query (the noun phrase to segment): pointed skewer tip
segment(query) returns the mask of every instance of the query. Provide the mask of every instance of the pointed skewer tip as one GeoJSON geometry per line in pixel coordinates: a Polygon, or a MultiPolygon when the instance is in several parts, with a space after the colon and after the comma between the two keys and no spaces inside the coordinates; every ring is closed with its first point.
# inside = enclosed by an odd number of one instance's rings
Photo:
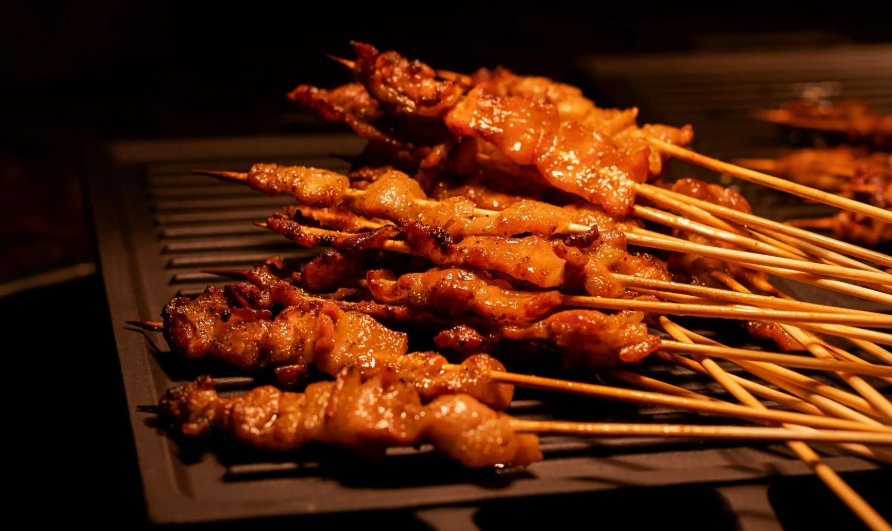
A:
{"type": "Polygon", "coordinates": [[[347,59],[338,57],[330,54],[328,54],[327,57],[335,61],[336,61],[350,69],[354,69],[355,65],[355,62],[347,59]]]}
{"type": "Polygon", "coordinates": [[[242,182],[247,180],[248,174],[246,173],[227,171],[192,169],[191,173],[201,174],[211,176],[224,180],[229,180],[242,182]]]}
{"type": "Polygon", "coordinates": [[[155,331],[159,331],[163,330],[163,322],[143,321],[126,321],[126,324],[132,325],[146,330],[155,331]]]}

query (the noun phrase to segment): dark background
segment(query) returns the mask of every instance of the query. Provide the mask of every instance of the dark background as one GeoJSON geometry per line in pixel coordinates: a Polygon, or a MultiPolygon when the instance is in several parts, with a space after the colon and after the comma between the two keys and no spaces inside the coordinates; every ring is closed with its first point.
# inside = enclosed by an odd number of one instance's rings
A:
{"type": "Polygon", "coordinates": [[[328,87],[348,81],[348,73],[325,54],[350,56],[350,39],[366,41],[382,49],[394,49],[440,68],[469,72],[481,66],[505,66],[520,72],[567,80],[573,60],[585,54],[622,54],[738,48],[765,49],[891,40],[888,24],[892,14],[889,2],[811,2],[800,7],[764,2],[688,4],[668,2],[652,5],[639,2],[509,2],[381,4],[288,3],[265,9],[258,3],[240,3],[237,8],[202,2],[120,2],[104,0],[32,2],[8,0],[0,3],[0,172],[0,257],[0,282],[91,259],[88,225],[83,211],[79,185],[85,148],[109,139],[246,135],[292,133],[308,128],[309,118],[298,114],[283,94],[302,82],[328,87]]]}
{"type": "MultiPolygon", "coordinates": [[[[302,82],[329,88],[349,81],[349,73],[325,55],[351,56],[350,40],[360,40],[422,60],[438,68],[469,72],[481,66],[506,66],[522,74],[537,74],[571,82],[573,61],[586,54],[625,54],[733,49],[772,49],[890,41],[891,2],[811,2],[801,7],[785,7],[776,2],[662,3],[653,7],[639,2],[506,2],[390,4],[290,3],[264,9],[257,3],[240,3],[237,8],[207,3],[161,0],[149,3],[102,0],[35,2],[4,0],[0,10],[0,286],[61,267],[92,262],[91,230],[80,189],[89,155],[107,140],[290,134],[313,129],[313,121],[297,112],[283,94],[302,82]]],[[[143,524],[138,479],[101,280],[94,274],[59,285],[22,292],[41,281],[18,283],[20,293],[0,299],[2,314],[13,319],[6,325],[32,346],[17,356],[18,374],[39,374],[41,388],[29,390],[30,407],[21,412],[27,435],[19,439],[28,473],[20,494],[53,506],[28,513],[35,519],[143,524]]],[[[820,503],[838,503],[828,495],[820,503]]]]}

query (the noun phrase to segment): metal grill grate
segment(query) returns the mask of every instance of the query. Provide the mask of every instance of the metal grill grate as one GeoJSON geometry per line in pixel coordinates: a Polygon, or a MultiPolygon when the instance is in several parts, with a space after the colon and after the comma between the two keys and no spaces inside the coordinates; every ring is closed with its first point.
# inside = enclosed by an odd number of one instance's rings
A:
{"type": "MultiPolygon", "coordinates": [[[[225,447],[211,454],[197,455],[151,427],[152,414],[139,411],[137,407],[154,404],[167,389],[214,369],[170,358],[161,334],[140,334],[124,326],[126,319],[156,319],[162,307],[174,296],[201,292],[208,284],[227,282],[198,271],[208,266],[247,267],[275,253],[294,258],[307,252],[250,224],[292,201],[288,198],[264,198],[248,188],[186,173],[189,168],[244,170],[257,161],[313,165],[343,171],[343,162],[327,155],[357,153],[362,144],[352,136],[322,136],[211,142],[131,143],[114,146],[112,167],[91,176],[90,187],[97,236],[150,518],[156,523],[189,522],[270,516],[448,505],[463,502],[668,485],[696,484],[717,487],[781,474],[802,475],[809,471],[781,446],[744,446],[647,439],[583,439],[571,437],[542,437],[546,460],[525,470],[469,471],[437,458],[427,449],[394,449],[383,468],[374,468],[318,449],[286,461],[270,461],[268,457],[225,447]]],[[[520,390],[509,412],[521,418],[540,419],[676,422],[708,422],[710,418],[690,415],[670,408],[646,407],[520,390]]],[[[696,391],[719,396],[722,390],[684,370],[652,362],[650,369],[659,378],[696,391]]],[[[839,471],[873,470],[872,464],[827,450],[828,462],[839,471]]],[[[215,371],[226,388],[234,392],[252,385],[252,379],[215,371]]],[[[730,337],[734,331],[714,328],[711,332],[730,337]]]]}

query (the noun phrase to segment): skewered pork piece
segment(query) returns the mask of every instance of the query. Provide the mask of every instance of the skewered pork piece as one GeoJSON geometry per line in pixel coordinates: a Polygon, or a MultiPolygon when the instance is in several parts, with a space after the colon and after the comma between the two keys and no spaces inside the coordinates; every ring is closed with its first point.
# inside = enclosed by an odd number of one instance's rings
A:
{"type": "Polygon", "coordinates": [[[303,300],[299,305],[289,306],[272,318],[270,311],[244,307],[226,290],[210,285],[204,293],[193,299],[183,297],[172,300],[163,310],[163,332],[172,352],[187,359],[211,359],[231,365],[243,371],[255,374],[272,369],[276,374],[278,385],[292,388],[303,383],[307,367],[311,364],[321,371],[335,376],[345,366],[356,367],[360,374],[369,377],[388,367],[397,370],[401,378],[418,387],[419,394],[428,401],[448,391],[469,393],[493,407],[504,409],[511,400],[513,386],[493,382],[487,375],[493,370],[505,370],[501,363],[487,355],[472,356],[459,365],[446,367],[446,358],[431,352],[407,353],[407,334],[390,330],[361,312],[341,310],[333,301],[303,300]]]}
{"type": "Polygon", "coordinates": [[[431,169],[446,164],[456,144],[437,129],[444,124],[452,134],[482,140],[471,146],[486,164],[535,181],[544,181],[557,188],[604,206],[609,214],[620,215],[628,213],[634,200],[632,184],[662,173],[663,157],[649,149],[645,136],[650,135],[678,145],[686,145],[692,138],[691,127],[646,126],[640,130],[635,123],[637,110],[599,109],[577,89],[545,79],[517,76],[502,68],[494,73],[481,72],[471,78],[474,87],[466,93],[468,86],[461,82],[437,79],[436,72],[419,62],[411,63],[394,52],[380,53],[368,44],[356,43],[356,60],[352,64],[355,79],[367,89],[362,95],[351,85],[329,92],[302,85],[289,96],[323,119],[346,122],[373,142],[388,144],[414,152],[421,168],[431,169]],[[355,125],[359,116],[376,117],[368,102],[369,95],[404,125],[398,129],[423,140],[426,149],[418,150],[413,143],[381,137],[379,127],[370,135],[355,125]],[[353,107],[342,100],[352,96],[358,99],[362,112],[349,112],[353,107]]]}
{"type": "Polygon", "coordinates": [[[508,238],[500,236],[468,236],[456,243],[444,230],[419,223],[410,223],[402,227],[387,225],[367,232],[349,233],[326,231],[304,226],[287,213],[275,215],[266,222],[269,228],[306,247],[330,245],[334,248],[356,252],[372,248],[389,249],[393,247],[395,238],[406,238],[400,249],[425,258],[440,266],[469,267],[542,288],[561,287],[567,293],[582,290],[594,296],[621,297],[629,294],[621,283],[611,277],[615,273],[668,281],[669,276],[661,262],[646,254],[633,254],[628,252],[624,234],[617,231],[600,231],[594,227],[586,233],[546,239],[535,235],[508,238]]]}
{"type": "MultiPolygon", "coordinates": [[[[351,206],[357,210],[364,211],[357,204],[374,206],[366,212],[372,215],[389,216],[398,220],[412,218],[406,212],[415,212],[416,217],[424,216],[434,221],[450,212],[455,213],[454,204],[424,201],[424,192],[417,188],[415,197],[421,200],[406,201],[407,193],[398,193],[412,188],[413,181],[405,175],[395,172],[389,176],[376,180],[351,206]]],[[[530,205],[540,232],[547,234],[558,232],[570,226],[563,209],[557,210],[539,207],[545,203],[525,201],[514,204],[496,216],[481,219],[473,214],[474,210],[466,210],[465,224],[455,223],[451,227],[456,235],[485,231],[493,226],[491,222],[493,217],[498,217],[505,221],[503,225],[517,227],[506,232],[520,230],[524,216],[518,205],[530,205]],[[456,230],[454,226],[463,226],[467,228],[456,230]]],[[[698,282],[715,287],[722,287],[712,277],[712,271],[719,270],[740,278],[744,284],[756,289],[758,293],[780,296],[778,292],[767,281],[767,276],[718,260],[701,258],[693,255],[677,255],[676,260],[681,259],[682,263],[679,269],[683,272],[689,270],[694,265],[685,265],[684,261],[703,264],[701,274],[684,273],[688,281],[700,277],[698,282]]],[[[745,212],[751,212],[750,207],[740,195],[717,185],[708,185],[694,180],[683,180],[675,184],[675,191],[745,212]]],[[[752,323],[748,326],[757,337],[771,337],[784,349],[801,348],[776,327],[759,323],[752,323]]],[[[608,268],[607,274],[593,275],[591,270],[584,278],[588,281],[594,281],[585,286],[590,294],[596,295],[621,296],[625,289],[616,284],[616,294],[604,287],[610,288],[608,268]]],[[[726,244],[688,234],[685,238],[720,247],[733,247],[726,244]]],[[[274,222],[270,225],[281,224],[282,232],[294,231],[294,226],[286,227],[287,222],[274,222]]],[[[367,234],[361,237],[361,242],[384,241],[367,234]]],[[[397,229],[385,228],[380,234],[397,229]]],[[[599,260],[590,261],[595,266],[599,260]]]]}
{"type": "MultiPolygon", "coordinates": [[[[615,297],[628,296],[626,289],[610,277],[612,273],[641,275],[656,279],[649,271],[666,272],[661,267],[646,267],[654,261],[626,254],[624,240],[617,246],[614,241],[622,239],[622,234],[608,231],[601,234],[603,241],[599,244],[597,253],[582,255],[584,267],[579,267],[580,262],[572,263],[565,251],[559,255],[569,261],[541,268],[532,267],[536,261],[527,257],[534,256],[532,247],[518,253],[526,259],[524,265],[530,265],[529,272],[547,271],[560,278],[558,273],[583,279],[586,290],[593,295],[615,297]],[[610,254],[618,252],[624,259],[618,260],[610,254]],[[576,275],[567,275],[571,271],[576,271],[576,275]]],[[[723,285],[712,276],[715,271],[728,274],[739,279],[756,293],[774,296],[784,296],[771,285],[766,274],[721,261],[687,254],[672,253],[673,268],[681,280],[722,289],[723,285]]],[[[750,213],[750,207],[740,195],[728,189],[685,178],[674,185],[673,191],[750,213]]],[[[774,340],[783,350],[802,350],[802,346],[775,324],[749,320],[745,326],[754,337],[774,340]]],[[[511,271],[519,262],[503,255],[487,262],[471,263],[484,271],[511,271]]],[[[733,246],[693,234],[675,230],[675,235],[697,243],[733,248],[733,246]]],[[[283,225],[276,228],[305,245],[318,245],[320,241],[304,234],[305,240],[294,236],[300,229],[292,226],[289,233],[283,225]]],[[[408,286],[425,285],[422,274],[416,274],[402,280],[408,286]]],[[[377,299],[385,302],[403,304],[407,298],[399,299],[389,298],[372,288],[377,299]]],[[[560,283],[565,288],[574,284],[566,279],[549,283],[539,282],[538,286],[547,287],[560,283]]],[[[346,236],[342,242],[329,239],[325,242],[350,248],[347,241],[356,236],[346,236]]],[[[492,308],[480,308],[472,306],[479,315],[490,315],[492,308]]],[[[448,246],[434,246],[439,254],[448,254],[448,246]]],[[[524,239],[509,239],[522,249],[524,239]]],[[[546,249],[538,249],[543,254],[547,254],[553,259],[558,254],[548,253],[546,249]]],[[[446,262],[436,257],[428,256],[441,263],[446,262]]],[[[386,228],[395,235],[395,227],[386,228]]],[[[410,246],[413,240],[411,235],[408,239],[410,246]]],[[[368,279],[374,287],[374,278],[368,279]]],[[[433,278],[430,271],[426,276],[433,278]]]]}
{"type": "Polygon", "coordinates": [[[346,368],[338,373],[335,381],[310,384],[304,393],[282,391],[272,386],[259,387],[239,397],[223,398],[215,392],[213,379],[206,377],[168,392],[160,401],[160,415],[176,430],[188,436],[226,436],[266,452],[293,453],[311,441],[338,446],[375,460],[382,460],[387,447],[432,444],[437,451],[470,467],[483,467],[504,464],[526,466],[543,458],[535,435],[515,433],[510,424],[511,417],[493,410],[469,395],[459,393],[438,397],[425,406],[416,388],[404,381],[396,371],[386,369],[363,382],[357,368],[346,368]]]}
{"type": "Polygon", "coordinates": [[[762,109],[753,113],[756,118],[797,128],[845,133],[850,141],[869,143],[881,149],[892,149],[892,115],[879,115],[864,102],[857,100],[845,100],[835,103],[826,101],[816,102],[798,100],[787,103],[779,109],[762,109]]]}
{"type": "MultiPolygon", "coordinates": [[[[383,366],[399,367],[413,363],[403,355],[407,349],[405,334],[389,330],[364,313],[386,320],[421,322],[441,331],[435,342],[442,348],[453,348],[467,355],[482,352],[508,339],[521,339],[522,335],[563,351],[566,366],[602,367],[639,361],[658,347],[657,337],[649,335],[643,313],[626,311],[610,316],[594,310],[560,310],[562,296],[557,292],[528,292],[513,290],[503,282],[487,280],[488,274],[456,269],[434,269],[425,273],[403,275],[395,280],[388,271],[371,271],[366,275],[369,291],[381,303],[325,301],[307,298],[303,290],[282,279],[265,288],[242,283],[223,288],[211,287],[194,299],[176,298],[164,310],[164,334],[173,352],[190,359],[208,357],[254,373],[274,368],[281,385],[293,384],[288,378],[299,378],[309,363],[330,374],[349,363],[371,373],[383,366]],[[553,325],[574,319],[580,323],[580,330],[553,325]],[[462,328],[473,329],[478,343],[469,344],[462,328]],[[249,298],[238,295],[252,290],[265,294],[249,298]],[[273,304],[286,308],[271,319],[273,304]],[[586,338],[576,346],[569,337],[586,338]],[[250,305],[257,300],[264,302],[259,309],[250,305]],[[548,315],[545,323],[532,322],[548,315]],[[554,329],[543,335],[544,329],[554,329]]],[[[490,400],[481,394],[474,394],[483,401],[490,400]]],[[[422,381],[421,376],[407,376],[422,381]]]]}
{"type": "MultiPolygon", "coordinates": [[[[612,315],[590,310],[568,310],[555,313],[539,322],[530,324],[529,320],[553,312],[559,299],[555,292],[533,293],[515,291],[503,283],[486,281],[488,275],[457,269],[435,269],[424,273],[408,274],[397,279],[387,270],[369,271],[366,278],[369,291],[379,301],[335,302],[342,310],[358,311],[385,321],[422,323],[440,331],[433,339],[439,348],[454,350],[467,356],[490,351],[505,340],[528,340],[553,346],[564,352],[564,367],[599,367],[638,362],[657,348],[658,338],[648,335],[641,312],[622,312],[612,315]],[[477,318],[466,313],[469,308],[490,319],[477,318]],[[519,312],[514,309],[518,300],[527,302],[519,312]],[[513,311],[502,316],[496,311],[505,308],[513,311]]],[[[285,307],[301,304],[309,295],[300,288],[292,285],[291,266],[274,258],[243,273],[253,284],[240,283],[227,286],[228,293],[263,292],[263,296],[239,297],[239,302],[249,307],[257,300],[264,301],[266,310],[274,304],[285,307]]]]}

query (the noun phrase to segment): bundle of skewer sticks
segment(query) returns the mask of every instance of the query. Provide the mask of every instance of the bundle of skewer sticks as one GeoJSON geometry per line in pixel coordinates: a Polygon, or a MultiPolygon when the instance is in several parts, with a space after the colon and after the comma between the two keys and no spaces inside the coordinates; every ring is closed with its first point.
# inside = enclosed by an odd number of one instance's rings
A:
{"type": "MultiPolygon", "coordinates": [[[[305,270],[290,277],[271,267],[258,271],[212,271],[251,281],[227,288],[228,298],[211,290],[194,301],[174,300],[165,310],[163,322],[133,321],[139,327],[163,331],[173,350],[189,358],[208,356],[254,368],[260,358],[283,359],[298,346],[316,351],[316,364],[334,376],[343,363],[368,369],[368,357],[338,345],[341,323],[362,321],[358,314],[391,320],[454,321],[462,327],[489,327],[499,340],[527,340],[574,352],[606,375],[646,391],[512,373],[488,360],[475,365],[439,363],[418,389],[454,388],[494,407],[504,402],[493,389],[509,384],[645,404],[658,404],[706,414],[728,416],[767,425],[761,428],[509,420],[504,430],[619,436],[652,436],[784,441],[872,530],[891,527],[805,443],[827,441],[852,454],[892,465],[892,453],[881,447],[892,443],[892,404],[865,376],[892,383],[892,355],[880,345],[892,345],[892,336],[874,329],[892,327],[890,315],[793,300],[769,284],[767,273],[892,306],[892,257],[750,214],[748,210],[710,196],[633,181],[620,182],[655,206],[628,204],[628,213],[672,230],[672,235],[618,222],[612,234],[571,220],[560,206],[528,199],[496,210],[478,206],[460,211],[447,199],[434,200],[407,185],[408,176],[392,169],[379,173],[366,189],[352,188],[348,177],[310,168],[259,165],[246,173],[196,170],[223,179],[242,182],[268,194],[287,192],[305,205],[260,224],[306,246],[328,246],[345,255],[327,255],[312,267],[364,294],[365,300],[349,301],[342,295],[314,290],[305,270]],[[808,352],[812,357],[728,347],[683,328],[665,316],[682,315],[739,320],[773,327],[772,339],[808,352]],[[619,363],[640,360],[648,354],[717,380],[740,405],[709,397],[628,370],[619,363]],[[585,268],[575,284],[545,268],[510,269],[521,259],[504,254],[489,256],[473,243],[486,236],[488,245],[536,244],[543,255],[560,250],[568,264],[574,248],[585,268]],[[370,251],[423,257],[436,265],[429,272],[387,276],[368,271],[364,279],[342,274],[362,267],[358,255],[370,251]],[[652,272],[661,269],[626,252],[625,244],[711,261],[711,268],[691,261],[684,266],[697,283],[679,282],[652,272]],[[431,302],[451,267],[468,273],[459,281],[450,276],[449,293],[462,295],[465,312],[474,296],[482,299],[476,315],[457,314],[431,302]],[[486,297],[525,302],[535,299],[542,309],[530,317],[507,317],[481,309],[486,297]],[[765,384],[726,372],[713,358],[724,359],[762,380],[765,384]],[[817,334],[841,337],[873,358],[854,355],[817,334]],[[302,306],[292,315],[289,308],[271,318],[276,297],[302,306]],[[335,339],[316,341],[324,315],[329,316],[335,339]],[[637,328],[646,313],[649,324],[666,335],[658,338],[637,328]],[[828,372],[834,380],[808,376],[789,367],[828,372]],[[275,342],[275,328],[288,331],[292,347],[275,342]],[[229,330],[247,330],[255,324],[236,347],[229,330]],[[754,396],[770,400],[788,409],[769,409],[754,396]],[[263,354],[243,363],[234,359],[245,352],[263,354]],[[436,231],[423,224],[450,215],[436,231]],[[477,370],[473,385],[456,377],[477,370]],[[619,286],[620,292],[596,292],[604,284],[619,286]],[[296,329],[295,315],[314,324],[296,329]],[[635,266],[618,267],[617,255],[635,266]],[[588,295],[574,294],[587,281],[588,295]],[[430,387],[439,377],[453,383],[430,387]],[[620,312],[607,316],[590,308],[620,312]],[[566,328],[568,315],[579,329],[566,328]]],[[[411,91],[384,85],[395,80],[368,72],[389,65],[401,76],[419,77],[436,84],[444,109],[458,109],[479,78],[414,66],[400,71],[399,57],[358,47],[358,61],[338,60],[353,70],[359,84],[350,86],[352,102],[374,102],[368,116],[350,115],[344,102],[325,100],[326,93],[299,88],[294,93],[319,95],[326,119],[343,120],[379,145],[382,137],[369,116],[411,114],[436,122],[440,110],[422,107],[411,91]]],[[[634,128],[633,136],[659,155],[682,159],[717,171],[888,222],[891,212],[710,158],[634,128]]],[[[174,425],[199,431],[218,424],[211,412],[241,407],[236,399],[197,412],[176,392],[162,403],[174,425]]],[[[404,340],[366,323],[363,331],[387,340],[391,355],[406,356],[404,340]]],[[[427,426],[419,431],[447,454],[478,467],[491,461],[450,454],[449,445],[427,426]]],[[[522,91],[505,97],[488,93],[476,106],[501,104],[505,112],[524,97],[522,91]]],[[[338,429],[322,427],[315,439],[349,446],[338,429]]],[[[275,367],[277,375],[298,371],[290,358],[275,367]]],[[[516,464],[530,464],[533,453],[513,453],[516,464]]],[[[409,441],[385,440],[393,444],[417,444],[418,438],[409,441]]],[[[478,164],[493,154],[477,156],[478,164]]]]}
{"type": "MultiPolygon", "coordinates": [[[[798,149],[774,159],[737,159],[736,163],[749,168],[768,172],[777,176],[888,210],[892,209],[892,155],[881,151],[871,152],[864,148],[841,145],[833,148],[819,149],[798,149]]],[[[802,228],[831,230],[836,238],[874,247],[887,246],[892,242],[892,224],[846,211],[841,211],[833,215],[814,218],[792,219],[785,221],[789,225],[802,228]]]]}

